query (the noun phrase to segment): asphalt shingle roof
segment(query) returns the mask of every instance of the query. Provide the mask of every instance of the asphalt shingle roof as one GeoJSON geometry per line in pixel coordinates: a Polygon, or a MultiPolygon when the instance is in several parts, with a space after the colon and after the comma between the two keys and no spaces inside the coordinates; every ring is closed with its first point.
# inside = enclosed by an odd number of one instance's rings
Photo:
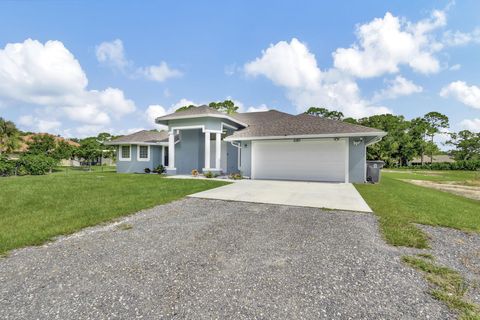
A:
{"type": "Polygon", "coordinates": [[[235,132],[229,138],[229,140],[237,138],[279,136],[313,135],[320,134],[351,134],[364,133],[369,134],[374,133],[383,134],[383,131],[376,129],[335,120],[328,119],[311,115],[303,114],[294,116],[286,114],[282,116],[275,114],[277,118],[272,121],[268,120],[268,112],[264,112],[266,115],[251,122],[252,124],[246,128],[235,132]]]}
{"type": "Polygon", "coordinates": [[[113,144],[131,143],[138,142],[147,143],[151,143],[168,142],[168,131],[154,131],[142,130],[129,135],[126,135],[115,139],[105,144],[110,144],[115,145],[113,144]]]}

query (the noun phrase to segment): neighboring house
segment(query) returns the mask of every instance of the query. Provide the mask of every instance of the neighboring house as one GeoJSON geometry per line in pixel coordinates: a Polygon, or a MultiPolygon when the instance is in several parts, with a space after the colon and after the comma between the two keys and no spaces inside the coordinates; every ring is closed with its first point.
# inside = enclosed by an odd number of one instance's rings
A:
{"type": "Polygon", "coordinates": [[[160,164],[167,166],[167,174],[190,174],[192,170],[227,174],[239,172],[252,179],[267,179],[348,182],[364,182],[366,178],[366,147],[380,140],[386,133],[380,130],[304,114],[292,115],[274,110],[263,112],[225,114],[206,106],[199,106],[157,118],[155,123],[167,126],[169,131],[142,131],[113,140],[109,144],[118,145],[117,172],[144,172],[145,168],[153,169],[160,164]]]}
{"type": "MultiPolygon", "coordinates": [[[[424,164],[435,163],[451,163],[455,162],[453,156],[447,155],[433,155],[433,160],[430,156],[426,155],[423,158],[423,162],[424,164]]],[[[412,165],[418,165],[422,164],[422,160],[421,157],[416,157],[409,163],[412,165]]]]}

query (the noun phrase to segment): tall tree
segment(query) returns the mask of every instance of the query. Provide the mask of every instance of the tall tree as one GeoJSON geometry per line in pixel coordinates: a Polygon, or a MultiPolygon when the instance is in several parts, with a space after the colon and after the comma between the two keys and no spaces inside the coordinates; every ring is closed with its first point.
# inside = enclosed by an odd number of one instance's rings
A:
{"type": "MultiPolygon", "coordinates": [[[[428,125],[427,130],[427,134],[430,138],[430,141],[433,146],[434,143],[434,136],[439,133],[441,129],[445,129],[449,127],[449,120],[447,116],[438,112],[433,111],[428,113],[424,116],[424,119],[428,125]]],[[[433,161],[433,152],[434,148],[430,148],[431,150],[430,154],[431,160],[430,158],[431,164],[433,161]]]]}
{"type": "Polygon", "coordinates": [[[321,117],[330,119],[335,120],[341,120],[344,118],[344,114],[342,112],[333,110],[333,111],[330,110],[326,108],[320,107],[310,107],[304,114],[308,114],[321,117]]]}
{"type": "Polygon", "coordinates": [[[35,134],[31,136],[31,141],[27,142],[28,148],[27,153],[34,155],[40,155],[51,156],[55,152],[56,146],[56,142],[54,136],[47,134],[35,134]]]}
{"type": "Polygon", "coordinates": [[[3,119],[5,118],[0,117],[0,153],[4,152],[5,153],[11,153],[19,147],[20,143],[20,133],[13,122],[3,119]]]}
{"type": "Polygon", "coordinates": [[[446,144],[454,146],[455,150],[452,152],[456,160],[480,160],[480,133],[475,133],[468,130],[464,130],[457,133],[451,133],[451,140],[447,141],[446,144]]]}
{"type": "Polygon", "coordinates": [[[218,111],[223,112],[228,114],[232,114],[236,112],[239,108],[239,107],[235,105],[235,103],[231,100],[223,100],[225,101],[217,102],[211,102],[208,106],[211,108],[217,109],[218,111]]]}

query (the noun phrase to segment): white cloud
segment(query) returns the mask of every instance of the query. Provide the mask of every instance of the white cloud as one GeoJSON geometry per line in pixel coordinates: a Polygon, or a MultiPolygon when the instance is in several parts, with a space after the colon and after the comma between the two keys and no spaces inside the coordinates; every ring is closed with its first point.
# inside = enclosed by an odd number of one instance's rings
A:
{"type": "Polygon", "coordinates": [[[195,102],[185,98],[182,98],[177,102],[171,105],[172,106],[168,109],[167,114],[173,112],[179,108],[184,107],[182,106],[195,105],[197,106],[201,104],[195,103],[195,102]]]}
{"type": "Polygon", "coordinates": [[[18,118],[18,123],[25,127],[29,130],[39,132],[53,132],[51,131],[58,132],[62,124],[61,122],[54,119],[43,119],[29,115],[25,115],[18,118]]]}
{"type": "Polygon", "coordinates": [[[137,68],[137,73],[142,75],[146,78],[150,80],[159,82],[163,82],[170,78],[174,78],[182,76],[182,74],[179,70],[173,69],[168,66],[166,62],[162,61],[159,65],[154,65],[142,68],[137,68]]]}
{"type": "Polygon", "coordinates": [[[450,30],[446,31],[443,35],[443,39],[442,42],[447,46],[461,46],[466,45],[472,43],[480,43],[480,28],[476,28],[471,32],[466,32],[456,31],[454,32],[450,30]]]}
{"type": "Polygon", "coordinates": [[[469,130],[473,132],[480,132],[480,118],[476,118],[472,119],[465,119],[460,123],[462,128],[469,130]]]}
{"type": "Polygon", "coordinates": [[[480,87],[473,85],[469,86],[463,81],[455,81],[446,86],[442,88],[439,95],[445,98],[452,97],[464,104],[471,107],[475,108],[480,109],[480,87]]]}
{"type": "Polygon", "coordinates": [[[454,71],[460,70],[461,69],[461,65],[459,64],[456,64],[452,65],[449,69],[449,70],[454,71]]]}
{"type": "Polygon", "coordinates": [[[123,44],[119,38],[110,42],[103,42],[95,47],[96,55],[98,61],[111,67],[124,71],[126,67],[127,67],[129,63],[125,56],[123,44]]]}
{"type": "Polygon", "coordinates": [[[357,27],[356,33],[358,42],[354,44],[349,48],[339,48],[333,54],[335,67],[354,76],[362,78],[376,77],[388,73],[395,73],[399,71],[400,65],[408,65],[415,71],[426,74],[438,72],[440,68],[439,62],[433,54],[442,48],[441,44],[435,41],[431,35],[433,31],[446,25],[446,19],[444,11],[434,10],[429,19],[425,19],[415,23],[410,22],[395,16],[388,11],[383,18],[376,18],[370,22],[357,27]]]}
{"type": "Polygon", "coordinates": [[[393,99],[402,96],[410,95],[414,93],[419,93],[423,91],[422,87],[403,77],[399,75],[392,80],[386,80],[387,88],[375,93],[373,99],[375,101],[386,99],[393,99]]]}
{"type": "Polygon", "coordinates": [[[262,75],[270,79],[277,85],[290,88],[308,88],[316,86],[320,80],[321,72],[317,66],[316,58],[308,49],[306,45],[302,43],[297,39],[293,38],[290,43],[285,41],[281,41],[274,45],[273,44],[267,49],[262,52],[262,56],[249,63],[245,64],[244,68],[246,73],[253,76],[262,75]]]}
{"type": "Polygon", "coordinates": [[[323,73],[319,68],[314,55],[310,52],[305,44],[294,38],[290,43],[281,41],[262,52],[262,56],[245,64],[244,69],[247,75],[257,76],[262,75],[270,79],[273,83],[286,89],[288,98],[296,105],[298,112],[302,112],[311,106],[322,106],[341,111],[348,116],[360,117],[374,114],[391,112],[388,108],[373,105],[361,97],[357,83],[343,73],[333,69],[323,73]]]}
{"type": "MultiPolygon", "coordinates": [[[[11,43],[6,45],[4,49],[0,49],[0,97],[7,101],[32,104],[56,109],[56,116],[66,116],[72,120],[91,125],[108,124],[112,117],[118,117],[135,111],[134,101],[125,98],[124,94],[120,89],[110,88],[103,90],[87,90],[88,80],[78,61],[69,50],[65,48],[61,41],[47,41],[44,45],[36,40],[28,39],[21,43],[11,43]]],[[[43,128],[47,128],[49,124],[43,122],[43,128]]]]}
{"type": "Polygon", "coordinates": [[[269,110],[268,106],[264,104],[262,104],[256,107],[252,107],[254,106],[249,107],[246,112],[264,112],[269,110]]]}
{"type": "Polygon", "coordinates": [[[157,127],[165,130],[165,126],[156,124],[155,121],[156,118],[159,117],[166,115],[167,113],[166,109],[163,106],[159,105],[151,105],[146,109],[145,114],[146,120],[148,125],[157,127]]]}

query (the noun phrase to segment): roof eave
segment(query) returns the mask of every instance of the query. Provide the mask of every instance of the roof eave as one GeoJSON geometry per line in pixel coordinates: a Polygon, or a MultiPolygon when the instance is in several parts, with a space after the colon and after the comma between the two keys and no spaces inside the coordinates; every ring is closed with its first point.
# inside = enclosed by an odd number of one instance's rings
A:
{"type": "Polygon", "coordinates": [[[240,126],[248,127],[248,124],[247,124],[227,115],[206,113],[208,114],[187,115],[181,116],[169,115],[161,117],[155,119],[156,124],[161,124],[168,125],[168,121],[173,120],[178,120],[196,118],[209,117],[226,119],[233,122],[242,125],[240,126]]]}
{"type": "Polygon", "coordinates": [[[226,141],[234,141],[257,140],[267,140],[290,139],[299,139],[318,138],[355,137],[371,136],[374,137],[383,137],[388,133],[381,131],[383,132],[371,132],[341,133],[317,134],[295,135],[269,136],[263,136],[237,137],[229,136],[224,139],[226,141]]]}
{"type": "Polygon", "coordinates": [[[125,141],[121,142],[109,141],[111,142],[106,142],[105,145],[155,145],[164,146],[168,146],[168,142],[149,142],[131,141],[125,141]]]}

